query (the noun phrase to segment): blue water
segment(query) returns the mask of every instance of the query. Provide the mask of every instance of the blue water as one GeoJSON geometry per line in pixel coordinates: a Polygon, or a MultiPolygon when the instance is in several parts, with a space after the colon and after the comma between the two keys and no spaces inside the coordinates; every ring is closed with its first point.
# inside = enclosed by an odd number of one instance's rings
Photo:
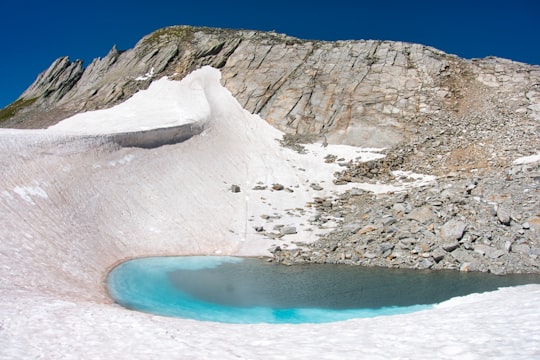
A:
{"type": "Polygon", "coordinates": [[[454,297],[482,291],[495,290],[499,287],[529,283],[540,283],[540,276],[499,276],[475,273],[445,272],[367,268],[343,265],[305,265],[285,266],[251,258],[197,256],[193,257],[154,257],[131,260],[121,264],[112,270],[107,280],[110,295],[119,304],[127,308],[155,314],[199,320],[229,323],[319,323],[378,316],[401,314],[428,309],[434,304],[454,297]]]}

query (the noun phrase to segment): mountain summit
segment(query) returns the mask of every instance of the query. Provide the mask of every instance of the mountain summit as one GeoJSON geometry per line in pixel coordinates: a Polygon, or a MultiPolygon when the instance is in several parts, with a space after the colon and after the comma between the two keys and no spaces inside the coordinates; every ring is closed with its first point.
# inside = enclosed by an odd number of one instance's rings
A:
{"type": "Polygon", "coordinates": [[[399,42],[369,40],[328,42],[297,39],[278,33],[183,26],[174,26],[155,31],[141,39],[132,50],[120,51],[114,46],[104,58],[97,58],[84,69],[82,62],[62,57],[53,62],[17,100],[1,112],[0,120],[3,127],[40,128],[49,126],[76,113],[110,107],[123,101],[139,90],[147,88],[153,80],[166,76],[172,79],[180,79],[195,69],[208,65],[221,70],[223,84],[249,112],[256,113],[281,130],[295,136],[324,139],[329,142],[364,146],[391,147],[417,132],[418,124],[427,124],[434,118],[447,118],[449,122],[470,120],[482,114],[498,117],[510,112],[516,116],[540,118],[540,67],[497,58],[466,60],[423,45],[399,42]]]}

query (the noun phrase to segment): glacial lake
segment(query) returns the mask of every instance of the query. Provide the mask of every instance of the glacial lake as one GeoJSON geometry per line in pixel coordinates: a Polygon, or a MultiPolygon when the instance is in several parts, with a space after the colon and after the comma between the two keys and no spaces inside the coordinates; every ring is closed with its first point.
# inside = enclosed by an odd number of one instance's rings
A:
{"type": "Polygon", "coordinates": [[[107,284],[110,295],[115,302],[129,309],[161,315],[207,321],[230,323],[318,323],[387,315],[403,314],[431,308],[433,305],[457,296],[495,290],[502,287],[533,283],[540,283],[540,275],[510,275],[500,276],[483,273],[468,273],[453,271],[428,271],[361,267],[345,265],[315,264],[287,266],[268,262],[264,259],[250,258],[206,256],[187,256],[183,257],[152,257],[129,260],[115,267],[108,275],[107,284]]]}

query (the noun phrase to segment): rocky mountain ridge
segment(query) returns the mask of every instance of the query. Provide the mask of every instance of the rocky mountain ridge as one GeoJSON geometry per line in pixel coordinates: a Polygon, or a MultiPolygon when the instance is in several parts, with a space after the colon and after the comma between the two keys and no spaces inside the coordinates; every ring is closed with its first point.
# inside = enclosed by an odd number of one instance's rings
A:
{"type": "Polygon", "coordinates": [[[159,30],[141,39],[132,50],[118,51],[114,46],[105,57],[96,59],[85,68],[80,60],[72,62],[66,57],[58,58],[17,100],[29,104],[3,116],[3,127],[45,127],[77,112],[109,107],[128,98],[139,89],[146,88],[153,79],[166,76],[178,79],[206,64],[221,69],[224,84],[245,108],[290,134],[324,136],[329,142],[381,147],[393,146],[415,131],[414,121],[428,121],[431,116],[444,114],[454,117],[467,117],[478,103],[490,110],[501,106],[492,99],[503,99],[505,108],[539,117],[540,89],[540,67],[494,58],[479,60],[465,60],[422,45],[397,42],[368,40],[327,42],[302,40],[275,33],[176,26],[159,30]]]}

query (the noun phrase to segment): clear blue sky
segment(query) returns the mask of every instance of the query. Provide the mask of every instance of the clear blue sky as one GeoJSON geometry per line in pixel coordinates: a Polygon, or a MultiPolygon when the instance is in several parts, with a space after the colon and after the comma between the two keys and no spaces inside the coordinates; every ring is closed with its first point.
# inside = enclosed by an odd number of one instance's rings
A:
{"type": "Polygon", "coordinates": [[[169,1],[107,0],[82,1],[4,0],[0,6],[0,42],[2,50],[0,57],[0,108],[15,100],[33,81],[45,69],[58,57],[69,56],[71,60],[82,59],[87,66],[93,58],[105,56],[114,43],[120,49],[130,49],[143,36],[157,29],[171,25],[191,25],[275,31],[306,39],[334,40],[363,39],[394,40],[425,44],[465,58],[478,58],[488,56],[497,56],[534,64],[540,64],[540,0],[478,1],[474,0],[428,1],[382,1],[336,0],[319,3],[312,1],[222,1],[209,0],[169,1]]]}

